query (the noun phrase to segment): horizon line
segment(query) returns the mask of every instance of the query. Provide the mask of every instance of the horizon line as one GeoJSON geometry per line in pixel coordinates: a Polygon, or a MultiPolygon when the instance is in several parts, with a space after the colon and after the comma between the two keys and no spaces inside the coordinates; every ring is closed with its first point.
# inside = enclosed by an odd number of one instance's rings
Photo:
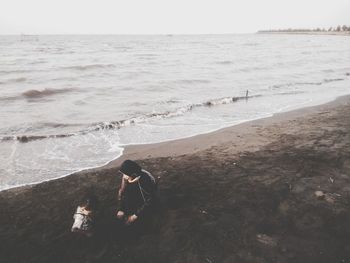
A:
{"type": "Polygon", "coordinates": [[[0,36],[40,36],[67,35],[118,35],[129,35],[127,36],[148,35],[150,36],[155,35],[169,36],[182,35],[228,35],[249,34],[255,34],[259,32],[257,31],[253,32],[249,32],[233,33],[235,32],[229,33],[38,33],[40,34],[32,33],[8,33],[10,34],[4,33],[0,33],[0,36]]]}

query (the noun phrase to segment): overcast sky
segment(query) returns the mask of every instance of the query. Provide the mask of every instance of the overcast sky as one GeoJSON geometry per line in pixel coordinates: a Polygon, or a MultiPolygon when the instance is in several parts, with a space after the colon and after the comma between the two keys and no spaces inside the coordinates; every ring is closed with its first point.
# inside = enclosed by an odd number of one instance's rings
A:
{"type": "Polygon", "coordinates": [[[0,0],[0,34],[139,34],[180,34],[203,33],[249,33],[262,29],[327,27],[346,24],[350,26],[350,0],[203,0],[87,0],[0,0]]]}

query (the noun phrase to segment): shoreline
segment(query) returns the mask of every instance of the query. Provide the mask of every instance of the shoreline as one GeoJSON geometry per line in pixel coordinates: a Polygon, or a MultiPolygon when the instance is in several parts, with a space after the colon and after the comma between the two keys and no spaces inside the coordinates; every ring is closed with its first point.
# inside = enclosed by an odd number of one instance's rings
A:
{"type": "MultiPolygon", "coordinates": [[[[270,125],[273,123],[304,115],[310,114],[324,107],[332,107],[345,100],[350,99],[350,95],[345,95],[333,99],[325,103],[303,107],[291,110],[275,113],[269,116],[243,122],[238,124],[225,127],[215,130],[178,139],[155,143],[127,145],[124,148],[123,155],[109,162],[105,166],[97,167],[94,169],[105,168],[109,168],[120,165],[126,158],[139,159],[144,158],[145,156],[154,158],[168,156],[176,156],[186,154],[192,154],[197,151],[201,151],[209,148],[210,144],[215,144],[210,138],[214,136],[216,140],[217,135],[225,134],[227,130],[229,132],[236,131],[240,136],[244,136],[240,130],[250,128],[261,125],[270,125]],[[194,148],[189,148],[185,146],[188,144],[196,144],[192,141],[205,141],[209,139],[204,145],[197,146],[194,148]],[[180,144],[183,147],[181,151],[171,149],[169,151],[170,145],[180,144]],[[156,154],[146,154],[152,151],[157,148],[156,154]]],[[[222,141],[217,142],[222,144],[222,141]]]]}
{"type": "Polygon", "coordinates": [[[209,133],[183,139],[148,145],[138,145],[126,147],[124,156],[105,166],[83,171],[58,179],[29,186],[0,191],[0,252],[3,262],[203,262],[277,262],[281,263],[300,262],[350,262],[350,247],[347,241],[350,237],[349,221],[350,217],[350,153],[350,95],[328,103],[277,114],[271,117],[244,123],[209,133]],[[144,228],[145,232],[133,235],[131,240],[125,240],[125,233],[115,228],[116,192],[120,181],[115,172],[124,158],[134,159],[160,180],[159,186],[160,206],[150,226],[144,228]],[[99,234],[87,241],[71,233],[72,215],[81,196],[92,188],[99,198],[101,214],[99,234]],[[315,196],[316,191],[323,193],[322,197],[315,196]]]}
{"type": "MultiPolygon", "coordinates": [[[[92,171],[100,169],[109,168],[113,167],[115,165],[121,165],[121,160],[125,160],[124,156],[127,151],[125,151],[129,148],[136,151],[139,146],[143,151],[144,147],[150,146],[151,150],[156,145],[171,143],[173,142],[175,143],[179,141],[186,140],[199,136],[203,136],[208,135],[212,133],[216,133],[226,129],[234,128],[234,127],[247,124],[261,120],[272,118],[281,114],[287,114],[292,113],[296,111],[302,111],[306,110],[310,108],[317,107],[331,103],[333,103],[340,99],[344,97],[350,96],[350,94],[333,98],[324,103],[314,105],[304,106],[304,105],[295,109],[273,113],[271,115],[264,117],[260,117],[256,119],[249,120],[243,121],[237,124],[233,124],[228,126],[219,128],[201,133],[187,136],[182,138],[165,140],[165,141],[140,144],[134,144],[120,145],[122,150],[121,154],[117,157],[109,161],[107,161],[102,165],[87,167],[79,169],[76,171],[63,175],[38,182],[20,184],[15,186],[11,186],[0,189],[0,192],[29,187],[32,187],[39,184],[46,183],[53,181],[59,180],[63,178],[72,176],[79,173],[92,171]]],[[[135,154],[131,153],[132,157],[135,154]]],[[[141,159],[141,156],[136,157],[141,159]]]]}
{"type": "Polygon", "coordinates": [[[309,32],[295,31],[297,32],[281,31],[277,32],[271,31],[267,31],[263,32],[257,32],[257,34],[277,34],[275,35],[282,34],[299,35],[326,35],[343,36],[350,36],[350,31],[344,32],[309,32]]]}

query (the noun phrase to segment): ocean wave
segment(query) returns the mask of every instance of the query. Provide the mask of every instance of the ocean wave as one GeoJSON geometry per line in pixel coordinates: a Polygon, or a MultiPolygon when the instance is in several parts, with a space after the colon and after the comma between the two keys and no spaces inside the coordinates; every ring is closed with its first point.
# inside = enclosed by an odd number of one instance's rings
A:
{"type": "Polygon", "coordinates": [[[5,136],[0,139],[0,141],[11,141],[15,140],[20,142],[25,143],[32,141],[45,139],[52,138],[62,138],[69,137],[77,135],[78,134],[72,133],[68,134],[50,135],[28,135],[10,136],[5,136]]]}
{"type": "MultiPolygon", "coordinates": [[[[107,130],[117,130],[129,126],[142,123],[154,119],[160,119],[171,118],[183,115],[197,108],[206,107],[211,107],[238,102],[238,101],[250,99],[262,96],[263,95],[255,95],[253,96],[231,97],[226,97],[209,100],[201,103],[190,104],[179,108],[173,111],[157,112],[150,113],[138,116],[123,120],[107,122],[101,122],[92,124],[87,128],[83,130],[73,133],[62,134],[52,135],[25,135],[7,136],[0,138],[0,141],[16,140],[20,142],[24,143],[36,140],[55,138],[62,138],[74,136],[87,134],[93,132],[107,130]]],[[[56,124],[48,123],[48,125],[55,127],[61,127],[66,125],[64,124],[56,124]]]]}
{"type": "Polygon", "coordinates": [[[293,82],[281,84],[278,84],[270,86],[270,88],[274,89],[278,89],[288,87],[300,86],[311,85],[320,85],[332,82],[341,81],[345,80],[342,78],[334,78],[332,79],[324,79],[323,81],[315,82],[293,82]]]}
{"type": "Polygon", "coordinates": [[[34,65],[47,63],[47,60],[42,59],[40,60],[36,60],[29,63],[29,64],[34,65]]]}
{"type": "Polygon", "coordinates": [[[135,54],[135,56],[141,59],[151,59],[155,58],[159,56],[158,54],[150,53],[144,53],[142,54],[135,54]]]}
{"type": "Polygon", "coordinates": [[[37,72],[42,72],[46,70],[34,69],[14,69],[12,70],[0,70],[0,74],[2,75],[15,74],[21,74],[37,72]]]}
{"type": "Polygon", "coordinates": [[[225,60],[224,61],[220,61],[216,62],[216,64],[227,65],[234,64],[234,62],[233,61],[225,60]]]}
{"type": "Polygon", "coordinates": [[[66,123],[48,122],[40,122],[35,125],[35,127],[38,131],[38,129],[47,128],[61,128],[76,127],[80,127],[84,125],[85,124],[77,123],[66,123]]]}
{"type": "Polygon", "coordinates": [[[293,90],[295,91],[289,91],[272,94],[275,95],[290,95],[303,94],[306,92],[304,91],[299,91],[293,90]]]}
{"type": "Polygon", "coordinates": [[[37,99],[45,97],[52,96],[58,94],[66,93],[74,91],[76,89],[68,88],[64,88],[60,89],[54,89],[34,90],[29,90],[24,92],[19,95],[12,96],[8,96],[0,97],[0,101],[14,101],[24,99],[37,99]]]}
{"type": "Polygon", "coordinates": [[[24,82],[28,79],[24,77],[17,77],[19,78],[15,78],[9,79],[5,81],[1,82],[1,84],[13,83],[17,83],[24,82]]]}
{"type": "Polygon", "coordinates": [[[257,46],[261,45],[257,42],[246,42],[248,43],[243,43],[243,46],[257,46]]]}
{"type": "Polygon", "coordinates": [[[175,81],[177,83],[193,84],[197,83],[200,84],[204,84],[212,82],[210,80],[202,79],[183,79],[175,81]]]}
{"type": "Polygon", "coordinates": [[[60,89],[53,89],[35,90],[29,90],[21,94],[23,97],[31,99],[35,98],[40,98],[54,95],[64,93],[71,92],[75,89],[69,88],[64,88],[60,89]]]}
{"type": "Polygon", "coordinates": [[[333,79],[324,79],[324,83],[334,82],[338,81],[342,81],[345,79],[341,78],[337,78],[333,79]]]}
{"type": "Polygon", "coordinates": [[[171,99],[164,102],[167,104],[174,104],[179,103],[183,100],[171,99]]]}
{"type": "Polygon", "coordinates": [[[90,64],[88,65],[81,65],[71,66],[61,67],[61,69],[72,70],[77,70],[82,71],[94,69],[112,68],[116,67],[115,66],[114,64],[90,64]]]}
{"type": "Polygon", "coordinates": [[[278,89],[288,87],[300,86],[309,85],[321,85],[324,83],[322,82],[292,82],[290,83],[278,84],[270,86],[270,88],[274,89],[278,89]]]}
{"type": "Polygon", "coordinates": [[[9,102],[14,101],[22,97],[20,96],[2,96],[4,97],[0,97],[0,101],[4,102],[8,101],[9,102]]]}

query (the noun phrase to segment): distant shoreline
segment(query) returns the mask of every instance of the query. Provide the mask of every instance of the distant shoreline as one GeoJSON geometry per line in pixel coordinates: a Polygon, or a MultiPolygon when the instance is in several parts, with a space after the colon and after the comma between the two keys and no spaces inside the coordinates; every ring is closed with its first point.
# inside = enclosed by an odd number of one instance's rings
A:
{"type": "Polygon", "coordinates": [[[342,32],[331,32],[325,31],[327,32],[321,31],[322,32],[316,31],[311,31],[307,32],[301,31],[258,31],[257,34],[284,34],[303,35],[329,35],[350,36],[350,31],[342,32]]]}

